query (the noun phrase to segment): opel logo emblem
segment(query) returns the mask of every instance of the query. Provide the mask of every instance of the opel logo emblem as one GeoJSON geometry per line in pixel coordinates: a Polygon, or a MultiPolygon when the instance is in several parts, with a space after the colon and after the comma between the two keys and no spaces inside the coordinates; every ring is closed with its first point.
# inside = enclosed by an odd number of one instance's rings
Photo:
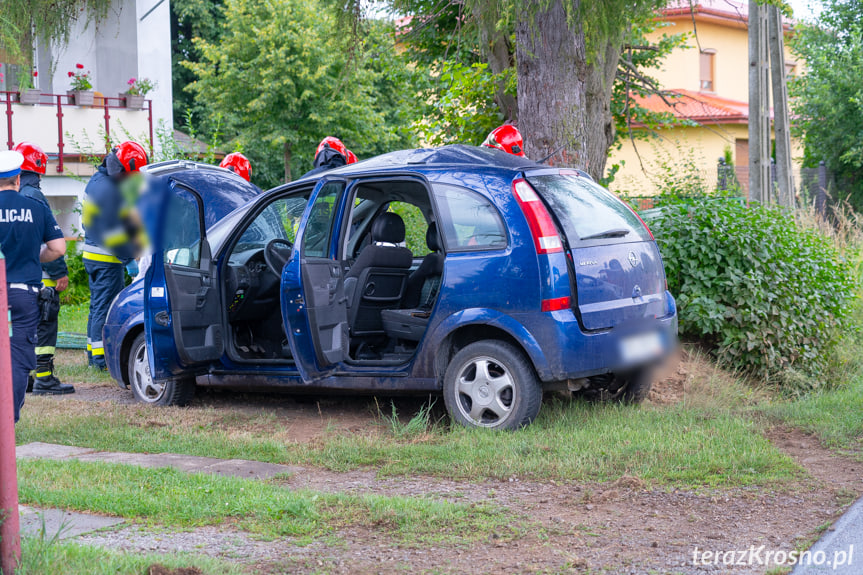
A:
{"type": "Polygon", "coordinates": [[[638,265],[639,261],[637,256],[632,250],[629,254],[628,259],[632,267],[636,267],[638,265]]]}

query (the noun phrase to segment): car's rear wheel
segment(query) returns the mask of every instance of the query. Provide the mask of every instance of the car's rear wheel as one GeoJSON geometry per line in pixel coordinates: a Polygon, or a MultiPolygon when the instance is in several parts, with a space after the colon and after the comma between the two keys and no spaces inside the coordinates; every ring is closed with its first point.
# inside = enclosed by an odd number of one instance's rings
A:
{"type": "Polygon", "coordinates": [[[530,424],[538,414],[542,400],[542,388],[532,366],[522,353],[512,345],[501,341],[489,340],[471,344],[460,350],[450,362],[445,374],[443,387],[445,404],[452,419],[465,426],[499,429],[517,429],[530,424]]]}
{"type": "Polygon", "coordinates": [[[127,374],[133,394],[137,401],[154,405],[176,405],[180,406],[187,405],[193,397],[195,385],[193,380],[173,380],[165,382],[155,382],[151,376],[145,334],[142,332],[136,337],[131,346],[127,363],[127,374]]]}

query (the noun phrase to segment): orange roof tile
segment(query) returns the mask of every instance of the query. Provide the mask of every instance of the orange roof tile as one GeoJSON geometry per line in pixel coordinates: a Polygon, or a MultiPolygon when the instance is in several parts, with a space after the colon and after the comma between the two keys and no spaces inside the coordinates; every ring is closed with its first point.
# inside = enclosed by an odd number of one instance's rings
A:
{"type": "Polygon", "coordinates": [[[653,112],[660,113],[671,113],[677,118],[689,120],[702,124],[725,124],[729,123],[744,124],[748,123],[748,103],[724,98],[713,95],[678,89],[672,91],[664,98],[670,103],[671,107],[658,95],[652,94],[646,97],[635,95],[634,100],[643,107],[653,112]]]}

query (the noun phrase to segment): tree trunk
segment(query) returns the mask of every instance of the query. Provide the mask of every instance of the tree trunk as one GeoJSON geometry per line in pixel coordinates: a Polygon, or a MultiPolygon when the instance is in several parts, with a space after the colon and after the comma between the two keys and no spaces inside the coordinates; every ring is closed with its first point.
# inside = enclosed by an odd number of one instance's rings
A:
{"type": "MultiPolygon", "coordinates": [[[[528,0],[516,26],[516,49],[518,68],[518,107],[519,129],[524,137],[526,156],[538,161],[550,155],[549,164],[577,167],[586,171],[597,180],[603,176],[609,148],[613,142],[615,133],[610,106],[611,94],[623,37],[622,31],[608,39],[589,55],[581,22],[575,22],[570,26],[561,0],[554,0],[548,6],[541,0],[528,0]]],[[[578,12],[578,2],[574,2],[573,12],[578,12]]]]}
{"type": "MultiPolygon", "coordinates": [[[[497,4],[482,5],[478,2],[474,10],[474,18],[478,25],[480,45],[491,72],[496,75],[501,74],[513,66],[511,46],[507,34],[498,29],[497,25],[500,18],[500,11],[497,4]]],[[[504,117],[504,121],[508,123],[516,122],[518,115],[518,106],[515,96],[505,93],[505,81],[498,81],[494,100],[504,117]]]]}
{"type": "Polygon", "coordinates": [[[286,183],[291,182],[291,164],[292,154],[291,150],[292,146],[291,142],[284,142],[284,182],[286,183]]]}

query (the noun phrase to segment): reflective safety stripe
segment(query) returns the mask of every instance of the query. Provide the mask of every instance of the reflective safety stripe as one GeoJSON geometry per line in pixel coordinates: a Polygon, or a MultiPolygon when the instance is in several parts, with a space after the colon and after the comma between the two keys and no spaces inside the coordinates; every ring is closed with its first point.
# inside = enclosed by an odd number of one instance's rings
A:
{"type": "Polygon", "coordinates": [[[48,278],[42,278],[42,285],[45,287],[56,287],[57,283],[57,280],[52,279],[48,278]]]}
{"type": "Polygon", "coordinates": [[[93,348],[92,353],[93,356],[104,356],[104,348],[93,348]]]}
{"type": "Polygon", "coordinates": [[[88,343],[87,346],[87,351],[90,352],[92,351],[92,344],[88,343]]]}
{"type": "Polygon", "coordinates": [[[46,346],[42,347],[35,347],[35,355],[53,355],[55,352],[55,347],[51,346],[46,346]]]}
{"type": "Polygon", "coordinates": [[[105,246],[109,247],[113,247],[124,243],[128,241],[129,238],[124,229],[121,229],[106,233],[104,240],[105,246]]]}
{"type": "Polygon", "coordinates": [[[82,203],[82,222],[85,227],[90,225],[92,223],[94,216],[98,215],[100,211],[99,207],[94,203],[90,201],[85,199],[82,203]]]}
{"type": "Polygon", "coordinates": [[[36,377],[40,378],[47,377],[52,375],[52,372],[50,371],[47,371],[43,372],[36,372],[36,377]]]}
{"type": "Polygon", "coordinates": [[[107,263],[113,263],[122,264],[121,260],[116,257],[112,255],[100,254],[84,251],[81,258],[93,261],[97,261],[107,263]]]}

